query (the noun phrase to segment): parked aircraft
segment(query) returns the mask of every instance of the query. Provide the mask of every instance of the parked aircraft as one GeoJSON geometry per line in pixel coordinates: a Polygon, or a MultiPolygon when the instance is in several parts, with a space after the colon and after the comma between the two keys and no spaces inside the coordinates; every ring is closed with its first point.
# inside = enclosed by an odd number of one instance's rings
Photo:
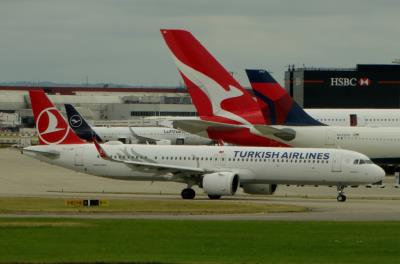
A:
{"type": "Polygon", "coordinates": [[[346,197],[343,193],[344,186],[372,183],[382,180],[384,173],[382,169],[371,162],[365,155],[352,151],[337,149],[320,149],[280,148],[221,146],[172,146],[120,144],[99,144],[94,138],[94,144],[88,143],[77,136],[67,123],[42,90],[33,90],[29,92],[40,145],[24,148],[23,153],[48,163],[90,174],[104,177],[127,180],[172,181],[185,183],[189,186],[180,193],[184,199],[192,199],[196,196],[191,186],[199,184],[211,199],[217,199],[224,195],[234,195],[240,184],[248,193],[273,193],[277,184],[287,183],[292,184],[309,184],[336,185],[338,189],[337,201],[345,201],[346,197]]]}
{"type": "Polygon", "coordinates": [[[246,96],[247,92],[232,76],[193,36],[190,32],[179,30],[172,30],[162,29],[161,33],[169,49],[181,75],[198,113],[199,117],[192,120],[176,120],[173,122],[175,127],[198,134],[202,136],[207,136],[212,139],[239,145],[254,146],[284,146],[286,145],[269,139],[252,128],[252,124],[265,124],[265,121],[257,103],[254,99],[246,96]],[[214,124],[223,124],[221,123],[235,125],[221,127],[214,124]],[[238,127],[237,124],[243,124],[248,126],[238,127]]]}
{"type": "MultiPolygon", "coordinates": [[[[350,127],[336,127],[324,125],[310,117],[295,103],[284,94],[284,90],[274,90],[273,96],[268,99],[277,106],[274,117],[275,121],[268,118],[272,112],[266,112],[271,110],[268,106],[269,102],[258,105],[264,113],[261,124],[259,113],[252,104],[254,101],[252,95],[233,80],[232,76],[221,66],[189,32],[181,30],[161,30],[162,34],[173,55],[176,64],[187,86],[198,111],[208,112],[207,120],[200,115],[201,120],[184,120],[175,122],[180,128],[193,133],[209,133],[210,129],[221,131],[217,136],[222,140],[235,144],[248,145],[248,141],[242,140],[240,128],[244,130],[249,134],[267,138],[279,143],[283,146],[295,147],[334,148],[342,148],[360,152],[368,156],[375,162],[382,165],[400,164],[400,128],[350,127]],[[238,129],[238,133],[229,133],[233,129],[238,129]],[[257,116],[256,120],[248,118],[257,116]],[[241,91],[236,93],[231,92],[234,90],[241,91]],[[252,105],[248,111],[247,105],[252,105]]],[[[268,142],[267,141],[254,141],[252,145],[266,143],[268,142]]]]}
{"type": "MultiPolygon", "coordinates": [[[[311,116],[316,121],[332,126],[358,126],[381,127],[400,127],[400,109],[304,109],[304,112],[311,116]]],[[[275,85],[281,87],[277,81],[268,73],[263,74],[264,70],[246,70],[250,82],[254,92],[258,99],[259,104],[264,102],[261,101],[262,94],[256,91],[258,89],[265,90],[272,89],[270,90],[276,89],[275,85]]],[[[262,99],[266,101],[266,98],[262,99]]],[[[271,111],[273,111],[272,107],[271,111]]]]}
{"type": "Polygon", "coordinates": [[[73,106],[69,104],[65,104],[68,121],[70,126],[80,138],[91,141],[94,135],[98,141],[106,142],[109,141],[120,141],[124,143],[143,143],[166,144],[174,144],[181,145],[185,144],[192,145],[202,145],[211,144],[213,141],[206,137],[202,137],[198,135],[191,134],[178,129],[162,127],[91,127],[73,106]]]}

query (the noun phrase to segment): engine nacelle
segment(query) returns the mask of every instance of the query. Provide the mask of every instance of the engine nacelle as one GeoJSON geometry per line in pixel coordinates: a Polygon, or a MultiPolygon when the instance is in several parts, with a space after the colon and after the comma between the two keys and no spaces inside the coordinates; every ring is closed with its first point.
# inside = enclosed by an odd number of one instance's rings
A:
{"type": "Polygon", "coordinates": [[[203,176],[202,187],[205,192],[209,195],[234,195],[239,187],[239,177],[237,174],[230,172],[216,172],[214,173],[206,174],[203,176]]]}
{"type": "Polygon", "coordinates": [[[262,194],[271,195],[276,191],[277,187],[277,185],[275,184],[243,184],[242,187],[245,193],[252,194],[262,194]]]}

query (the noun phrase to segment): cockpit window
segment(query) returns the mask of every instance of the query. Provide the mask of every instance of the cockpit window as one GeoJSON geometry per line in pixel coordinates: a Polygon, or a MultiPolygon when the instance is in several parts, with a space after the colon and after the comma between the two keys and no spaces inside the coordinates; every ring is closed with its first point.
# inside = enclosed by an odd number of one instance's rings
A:
{"type": "Polygon", "coordinates": [[[367,159],[357,159],[355,160],[354,160],[353,164],[357,165],[358,164],[362,165],[363,164],[373,164],[373,162],[371,160],[367,159]]]}

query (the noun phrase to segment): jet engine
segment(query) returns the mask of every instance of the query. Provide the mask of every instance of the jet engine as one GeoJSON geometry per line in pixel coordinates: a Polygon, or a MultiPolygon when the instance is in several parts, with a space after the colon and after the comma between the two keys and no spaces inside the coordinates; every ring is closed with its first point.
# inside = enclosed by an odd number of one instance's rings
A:
{"type": "Polygon", "coordinates": [[[237,174],[230,172],[214,172],[216,173],[204,174],[202,182],[202,188],[209,196],[233,195],[235,194],[239,186],[239,177],[237,174]]]}
{"type": "Polygon", "coordinates": [[[273,195],[277,188],[277,185],[275,184],[243,184],[242,187],[245,193],[252,194],[260,194],[273,195]]]}

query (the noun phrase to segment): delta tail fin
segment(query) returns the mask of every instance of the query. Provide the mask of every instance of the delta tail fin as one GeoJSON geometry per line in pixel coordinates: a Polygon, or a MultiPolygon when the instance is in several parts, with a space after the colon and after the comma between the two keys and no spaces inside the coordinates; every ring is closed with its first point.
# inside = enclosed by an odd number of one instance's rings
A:
{"type": "Polygon", "coordinates": [[[265,124],[265,121],[257,103],[252,97],[250,93],[243,88],[232,76],[207,50],[190,32],[184,30],[174,29],[161,29],[161,33],[166,43],[172,54],[173,58],[191,96],[194,104],[201,119],[232,124],[265,124]]]}
{"type": "Polygon", "coordinates": [[[246,69],[246,73],[263,114],[267,122],[272,125],[306,126],[319,126],[324,125],[310,116],[294,101],[283,87],[265,70],[254,70],[246,69]]]}
{"type": "Polygon", "coordinates": [[[62,115],[46,95],[43,90],[30,90],[29,94],[31,102],[33,114],[39,139],[39,143],[42,145],[65,144],[82,144],[86,142],[79,138],[69,126],[62,115]]]}
{"type": "Polygon", "coordinates": [[[101,138],[92,128],[86,121],[80,113],[70,104],[65,104],[65,107],[68,121],[69,125],[80,138],[85,140],[89,142],[92,141],[93,137],[95,137],[98,142],[104,142],[101,138]]]}

